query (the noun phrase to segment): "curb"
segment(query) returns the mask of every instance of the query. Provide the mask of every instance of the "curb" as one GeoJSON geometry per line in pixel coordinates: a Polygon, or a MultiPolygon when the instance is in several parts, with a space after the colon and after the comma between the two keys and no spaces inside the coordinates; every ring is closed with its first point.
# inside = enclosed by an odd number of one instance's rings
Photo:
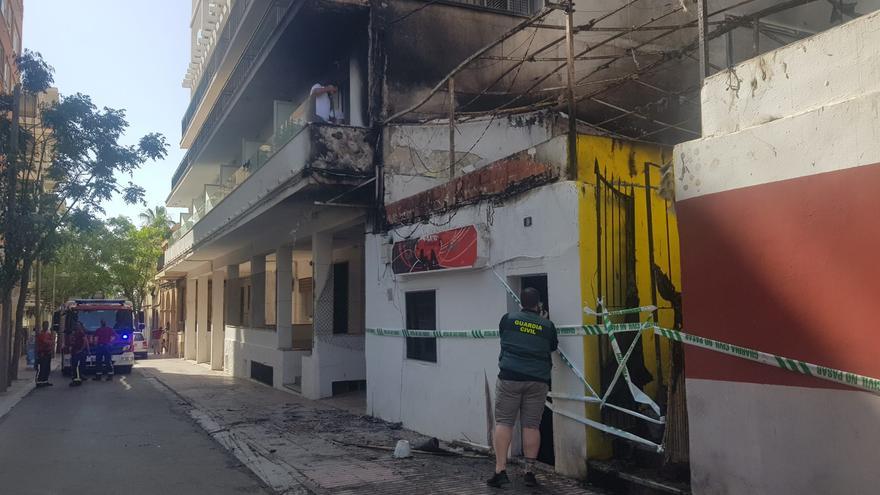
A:
{"type": "Polygon", "coordinates": [[[156,374],[140,372],[144,377],[151,380],[154,385],[161,393],[180,402],[188,408],[187,412],[191,419],[209,436],[222,447],[231,454],[259,479],[269,491],[283,495],[314,495],[318,492],[311,488],[308,479],[292,467],[282,462],[273,461],[271,454],[258,445],[236,434],[228,427],[224,427],[215,420],[212,414],[200,408],[187,398],[178,392],[156,374]]]}

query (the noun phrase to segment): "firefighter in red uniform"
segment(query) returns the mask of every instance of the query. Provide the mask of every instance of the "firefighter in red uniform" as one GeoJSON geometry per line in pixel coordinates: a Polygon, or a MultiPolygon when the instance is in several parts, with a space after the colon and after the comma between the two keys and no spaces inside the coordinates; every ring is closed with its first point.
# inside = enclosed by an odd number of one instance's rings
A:
{"type": "Polygon", "coordinates": [[[43,321],[41,331],[36,338],[36,362],[38,371],[36,385],[38,387],[44,387],[53,385],[48,381],[51,367],[51,360],[53,356],[54,348],[54,336],[49,329],[49,321],[43,321]]]}
{"type": "Polygon", "coordinates": [[[104,320],[101,320],[101,327],[97,329],[95,333],[96,347],[95,353],[96,369],[94,380],[97,381],[106,373],[106,380],[111,382],[114,372],[112,361],[111,345],[115,339],[116,333],[113,329],[108,326],[104,320]]]}
{"type": "Polygon", "coordinates": [[[69,386],[78,386],[82,385],[81,366],[90,351],[88,340],[85,330],[81,322],[76,322],[74,331],[70,337],[71,369],[73,379],[69,386]]]}

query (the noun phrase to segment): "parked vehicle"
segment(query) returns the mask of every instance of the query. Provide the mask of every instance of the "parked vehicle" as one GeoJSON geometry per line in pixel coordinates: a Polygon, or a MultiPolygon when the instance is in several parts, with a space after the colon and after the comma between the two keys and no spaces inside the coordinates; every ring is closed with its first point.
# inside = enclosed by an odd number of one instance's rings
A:
{"type": "Polygon", "coordinates": [[[148,342],[142,332],[134,332],[133,335],[132,346],[132,350],[136,359],[147,359],[149,350],[148,342]]]}

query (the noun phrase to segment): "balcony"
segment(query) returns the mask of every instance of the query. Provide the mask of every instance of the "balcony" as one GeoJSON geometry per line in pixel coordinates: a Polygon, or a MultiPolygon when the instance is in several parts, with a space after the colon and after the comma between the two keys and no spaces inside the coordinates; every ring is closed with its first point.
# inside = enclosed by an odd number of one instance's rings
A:
{"type": "Polygon", "coordinates": [[[275,132],[267,141],[256,146],[256,150],[248,156],[236,167],[223,166],[215,181],[204,185],[204,194],[194,198],[189,213],[182,214],[180,220],[180,226],[172,236],[172,242],[182,238],[210,211],[251,176],[262,168],[279,151],[305,129],[308,124],[307,108],[312,100],[308,100],[294,110],[289,112],[276,127],[275,132]]]}
{"type": "Polygon", "coordinates": [[[311,122],[307,111],[312,100],[308,100],[294,109],[276,116],[275,132],[265,141],[254,146],[255,151],[235,165],[222,166],[214,181],[204,185],[201,194],[192,199],[190,212],[181,215],[179,227],[173,234],[165,255],[166,267],[173,265],[204,241],[236,226],[237,220],[248,212],[259,208],[264,200],[278,190],[294,184],[301,186],[330,187],[335,184],[355,184],[372,177],[373,150],[367,139],[367,129],[340,124],[311,122]]]}
{"type": "Polygon", "coordinates": [[[205,153],[216,149],[218,136],[250,118],[246,115],[273,99],[297,99],[335,64],[348,67],[352,51],[364,51],[356,56],[366,59],[368,6],[363,0],[320,0],[316,2],[295,2],[291,0],[263,1],[235,0],[224,30],[231,41],[219,40],[193,92],[190,103],[181,122],[182,132],[181,145],[188,150],[172,177],[172,194],[182,183],[192,179],[188,174],[205,162],[205,153]],[[346,41],[338,43],[325,43],[327,38],[346,41]]]}

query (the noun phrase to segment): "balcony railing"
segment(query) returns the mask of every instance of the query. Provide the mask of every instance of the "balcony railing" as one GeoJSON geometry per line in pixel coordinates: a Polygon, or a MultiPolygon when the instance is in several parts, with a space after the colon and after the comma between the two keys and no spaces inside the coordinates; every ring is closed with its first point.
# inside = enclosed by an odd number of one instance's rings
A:
{"type": "Polygon", "coordinates": [[[313,105],[311,98],[307,98],[303,103],[289,114],[275,130],[272,136],[265,142],[258,146],[256,151],[242,161],[239,167],[232,173],[224,179],[221,174],[216,183],[206,184],[203,196],[194,200],[191,213],[181,215],[180,227],[172,234],[172,240],[178,240],[190,231],[194,226],[200,220],[219,203],[236,189],[250,176],[261,168],[282,148],[301,132],[307,125],[310,106],[313,105]]]}
{"type": "Polygon", "coordinates": [[[272,34],[283,20],[283,13],[288,11],[294,0],[277,0],[273,7],[276,11],[275,15],[268,15],[264,17],[229,77],[191,145],[187,151],[172,178],[172,189],[174,189],[191,165],[193,160],[199,155],[214,130],[243,89],[248,77],[255,68],[260,54],[267,48],[272,34]]]}
{"type": "Polygon", "coordinates": [[[196,88],[193,92],[189,105],[182,119],[182,135],[185,135],[195,113],[202,101],[209,86],[221,64],[230,45],[233,36],[244,19],[244,13],[253,0],[233,0],[228,17],[209,59],[203,70],[196,88]]]}

